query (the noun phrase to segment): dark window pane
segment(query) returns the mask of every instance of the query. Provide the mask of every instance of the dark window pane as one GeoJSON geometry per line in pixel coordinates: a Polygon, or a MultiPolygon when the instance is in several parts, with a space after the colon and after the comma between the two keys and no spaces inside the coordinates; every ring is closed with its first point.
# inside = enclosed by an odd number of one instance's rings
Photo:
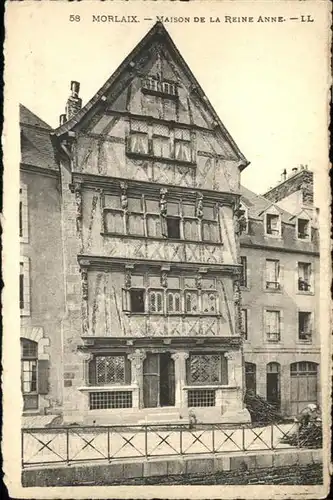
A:
{"type": "Polygon", "coordinates": [[[180,220],[177,218],[167,217],[167,234],[168,238],[180,239],[180,220]]]}
{"type": "Polygon", "coordinates": [[[142,313],[145,311],[144,304],[144,290],[131,290],[130,292],[131,306],[131,312],[142,313]]]}

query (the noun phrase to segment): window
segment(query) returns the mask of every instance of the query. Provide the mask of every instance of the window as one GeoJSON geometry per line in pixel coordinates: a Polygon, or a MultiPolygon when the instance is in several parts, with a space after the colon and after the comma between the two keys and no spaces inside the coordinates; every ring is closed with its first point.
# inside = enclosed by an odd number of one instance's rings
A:
{"type": "Polygon", "coordinates": [[[298,239],[301,239],[306,240],[310,239],[310,221],[306,219],[302,219],[301,218],[297,219],[297,235],[298,239]]]}
{"type": "Polygon", "coordinates": [[[176,239],[180,239],[180,219],[178,218],[168,216],[167,219],[167,237],[170,238],[176,239]]]}
{"type": "Polygon", "coordinates": [[[30,316],[30,284],[29,259],[26,257],[22,257],[20,264],[19,287],[19,292],[20,314],[22,316],[30,316]]]}
{"type": "Polygon", "coordinates": [[[216,397],[216,391],[214,390],[189,390],[188,393],[188,406],[189,408],[194,407],[210,407],[215,406],[216,397]]]}
{"type": "Polygon", "coordinates": [[[138,198],[128,197],[127,201],[128,207],[127,220],[127,224],[128,234],[132,235],[136,235],[143,236],[144,234],[144,225],[142,203],[142,199],[138,198]]]}
{"type": "Polygon", "coordinates": [[[104,229],[106,234],[124,234],[136,236],[147,236],[153,238],[161,238],[182,239],[192,241],[204,241],[212,243],[217,243],[221,241],[218,218],[218,208],[208,203],[203,206],[203,218],[197,217],[195,202],[175,200],[168,200],[166,205],[167,211],[166,217],[161,217],[160,199],[154,199],[144,195],[136,198],[132,196],[126,198],[126,207],[122,207],[121,195],[107,195],[105,197],[104,220],[104,229]]]}
{"type": "Polygon", "coordinates": [[[127,154],[131,154],[143,156],[151,156],[180,162],[193,163],[192,141],[190,129],[175,128],[171,135],[169,127],[160,123],[154,123],[151,125],[147,122],[132,120],[129,134],[126,140],[126,150],[127,154]]]}
{"type": "Polygon", "coordinates": [[[21,184],[20,189],[19,213],[19,231],[20,241],[26,243],[28,242],[28,206],[27,191],[27,187],[25,184],[21,184]]]}
{"type": "Polygon", "coordinates": [[[280,341],[280,311],[276,311],[269,310],[265,311],[265,320],[266,336],[266,340],[270,342],[276,342],[280,341]]]}
{"type": "Polygon", "coordinates": [[[203,241],[217,242],[220,240],[217,213],[216,207],[207,205],[203,207],[202,230],[202,235],[203,241]]]}
{"type": "Polygon", "coordinates": [[[266,234],[274,236],[279,236],[280,234],[280,216],[275,214],[266,214],[266,234]]]}
{"type": "Polygon", "coordinates": [[[248,313],[247,309],[242,309],[241,312],[241,333],[245,341],[246,340],[248,339],[248,313]]]}
{"type": "Polygon", "coordinates": [[[132,391],[115,391],[113,392],[91,392],[89,395],[89,406],[90,410],[99,409],[103,409],[132,408],[132,391]]]}
{"type": "Polygon", "coordinates": [[[189,385],[206,385],[227,384],[227,361],[225,357],[219,353],[212,354],[191,354],[187,361],[187,381],[189,385]]]}
{"type": "Polygon", "coordinates": [[[96,355],[89,363],[89,372],[88,381],[90,385],[122,385],[130,383],[131,379],[131,364],[125,355],[96,355]]]}
{"type": "Polygon", "coordinates": [[[38,343],[27,339],[21,339],[21,378],[24,406],[24,410],[38,409],[37,375],[38,367],[38,343]]]}
{"type": "Polygon", "coordinates": [[[168,313],[172,314],[173,313],[177,313],[181,312],[181,295],[180,290],[168,290],[167,293],[167,307],[168,313]]]}
{"type": "Polygon", "coordinates": [[[157,157],[166,158],[171,158],[171,146],[169,129],[167,126],[159,124],[153,124],[153,137],[152,141],[153,147],[153,155],[157,157]]]}
{"type": "Polygon", "coordinates": [[[161,276],[153,276],[149,274],[145,274],[140,276],[133,276],[131,282],[131,287],[127,288],[123,288],[123,310],[127,312],[136,313],[159,314],[180,314],[195,315],[199,314],[216,316],[219,312],[218,303],[218,296],[216,288],[216,282],[214,278],[206,278],[201,280],[200,289],[198,288],[197,283],[198,278],[183,276],[168,275],[166,279],[166,283],[161,284],[161,276]]]}
{"type": "Polygon", "coordinates": [[[280,264],[278,260],[276,260],[266,259],[266,289],[279,290],[280,288],[279,276],[280,274],[280,264]]]}
{"type": "Polygon", "coordinates": [[[142,89],[144,93],[148,93],[155,94],[155,93],[166,94],[166,97],[173,97],[177,96],[177,84],[172,82],[162,81],[156,77],[148,77],[142,80],[142,89]]]}
{"type": "Polygon", "coordinates": [[[301,291],[311,291],[311,265],[310,263],[298,262],[298,290],[301,291]]]}
{"type": "Polygon", "coordinates": [[[298,315],[298,336],[299,340],[306,341],[311,341],[312,333],[312,328],[311,313],[309,312],[299,312],[298,315]]]}
{"type": "Polygon", "coordinates": [[[149,305],[148,303],[149,308],[149,312],[153,314],[156,313],[163,313],[164,307],[164,295],[162,291],[154,290],[150,289],[148,294],[149,300],[149,305]]]}
{"type": "Polygon", "coordinates": [[[145,306],[144,301],[145,291],[143,290],[137,289],[134,289],[130,290],[130,308],[131,312],[138,313],[144,313],[145,311],[145,306]]]}
{"type": "Polygon", "coordinates": [[[130,152],[142,155],[147,155],[149,152],[148,129],[148,125],[147,122],[141,121],[143,122],[137,121],[131,121],[131,130],[128,143],[128,148],[130,152]]]}
{"type": "Polygon", "coordinates": [[[247,287],[247,257],[243,256],[240,257],[240,258],[242,269],[241,268],[240,282],[240,286],[245,287],[247,287]]]}

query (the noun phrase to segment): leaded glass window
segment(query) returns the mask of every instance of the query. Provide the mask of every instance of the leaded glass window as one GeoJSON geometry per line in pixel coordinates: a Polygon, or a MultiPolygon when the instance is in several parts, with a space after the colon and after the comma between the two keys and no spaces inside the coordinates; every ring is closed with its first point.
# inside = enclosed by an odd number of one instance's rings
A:
{"type": "Polygon", "coordinates": [[[125,356],[118,356],[96,356],[96,379],[97,385],[102,384],[121,384],[125,383],[125,356]]]}
{"type": "Polygon", "coordinates": [[[221,354],[194,354],[189,357],[188,378],[188,382],[191,384],[202,384],[200,385],[208,384],[206,385],[221,383],[222,376],[221,375],[221,354]]]}

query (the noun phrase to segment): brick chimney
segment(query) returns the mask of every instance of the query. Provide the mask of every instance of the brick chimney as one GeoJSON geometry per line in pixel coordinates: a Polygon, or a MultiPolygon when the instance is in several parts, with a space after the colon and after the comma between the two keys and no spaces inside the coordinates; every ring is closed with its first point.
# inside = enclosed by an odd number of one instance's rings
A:
{"type": "Polygon", "coordinates": [[[82,100],[83,99],[79,98],[80,83],[76,81],[71,81],[71,94],[68,99],[67,101],[66,108],[66,117],[68,121],[71,118],[81,109],[82,105],[82,100]]]}
{"type": "Polygon", "coordinates": [[[302,191],[302,199],[304,204],[309,205],[313,205],[313,172],[307,168],[301,169],[294,167],[291,172],[291,173],[284,182],[279,184],[274,187],[270,187],[268,191],[263,196],[268,199],[274,203],[276,203],[288,197],[297,191],[302,191]]]}

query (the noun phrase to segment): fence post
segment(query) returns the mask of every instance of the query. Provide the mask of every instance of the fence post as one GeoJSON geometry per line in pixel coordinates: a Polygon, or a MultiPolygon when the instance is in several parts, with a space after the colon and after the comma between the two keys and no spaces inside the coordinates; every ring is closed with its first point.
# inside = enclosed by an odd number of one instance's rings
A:
{"type": "Polygon", "coordinates": [[[25,430],[21,429],[21,462],[22,470],[24,467],[24,431],[25,430]]]}
{"type": "Polygon", "coordinates": [[[180,431],[180,436],[179,434],[180,440],[180,453],[182,456],[183,452],[183,445],[182,447],[183,442],[182,444],[183,430],[181,426],[180,431]]]}
{"type": "Polygon", "coordinates": [[[215,453],[215,426],[213,426],[212,431],[212,452],[215,453]]]}
{"type": "Polygon", "coordinates": [[[271,450],[274,450],[274,424],[272,421],[271,426],[271,450]]]}
{"type": "Polygon", "coordinates": [[[111,428],[107,427],[107,458],[109,463],[111,461],[110,452],[110,429],[111,428]]]}
{"type": "Polygon", "coordinates": [[[69,464],[69,428],[66,428],[66,460],[68,466],[69,464]]]}
{"type": "Polygon", "coordinates": [[[145,456],[147,460],[148,457],[148,432],[147,425],[146,423],[144,427],[145,429],[145,456]]]}
{"type": "Polygon", "coordinates": [[[245,448],[245,428],[243,424],[242,427],[242,450],[245,451],[246,451],[245,448]]]}

